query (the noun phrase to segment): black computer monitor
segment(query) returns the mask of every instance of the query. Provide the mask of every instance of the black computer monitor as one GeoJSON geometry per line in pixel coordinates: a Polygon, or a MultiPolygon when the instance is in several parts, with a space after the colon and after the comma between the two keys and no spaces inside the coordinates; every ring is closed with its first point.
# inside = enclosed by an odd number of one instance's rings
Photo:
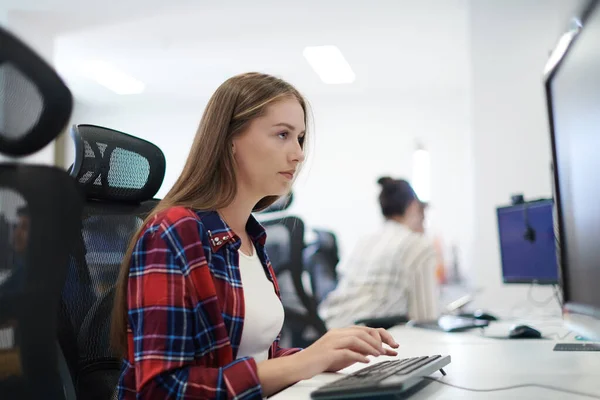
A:
{"type": "Polygon", "coordinates": [[[501,207],[497,207],[497,216],[500,250],[502,265],[502,274],[504,283],[517,283],[558,284],[559,278],[553,220],[553,200],[540,200],[531,202],[501,207]]]}
{"type": "Polygon", "coordinates": [[[563,317],[570,329],[590,339],[600,339],[600,118],[600,2],[595,0],[587,3],[568,30],[561,38],[545,69],[545,83],[551,133],[554,173],[554,190],[557,218],[557,231],[559,242],[559,264],[561,271],[561,282],[564,298],[563,317]]]}

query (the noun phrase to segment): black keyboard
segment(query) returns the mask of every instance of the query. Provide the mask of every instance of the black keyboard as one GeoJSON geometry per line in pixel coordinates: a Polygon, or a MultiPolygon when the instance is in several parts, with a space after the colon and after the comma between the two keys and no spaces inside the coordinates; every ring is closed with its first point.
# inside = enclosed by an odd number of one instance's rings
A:
{"type": "Polygon", "coordinates": [[[331,399],[364,398],[371,396],[377,396],[402,393],[421,382],[422,378],[439,370],[445,375],[443,368],[451,362],[450,356],[435,355],[383,361],[364,368],[334,382],[325,385],[310,394],[312,399],[331,399]]]}
{"type": "Polygon", "coordinates": [[[555,345],[553,350],[556,351],[600,351],[600,343],[559,343],[555,345]]]}

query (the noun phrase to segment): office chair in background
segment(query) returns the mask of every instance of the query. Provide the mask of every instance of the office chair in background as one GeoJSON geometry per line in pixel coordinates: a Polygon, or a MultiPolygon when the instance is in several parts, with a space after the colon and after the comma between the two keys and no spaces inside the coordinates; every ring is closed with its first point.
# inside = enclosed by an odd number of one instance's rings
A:
{"type": "MultiPolygon", "coordinates": [[[[61,288],[64,284],[71,246],[79,232],[82,197],[73,180],[64,170],[49,166],[5,162],[0,164],[0,246],[3,250],[0,256],[0,392],[2,399],[73,399],[74,393],[68,370],[56,341],[57,318],[61,288]]],[[[26,156],[39,151],[59,135],[66,125],[71,115],[73,100],[69,90],[51,67],[26,45],[0,27],[0,152],[12,157],[26,156]]]]}
{"type": "Polygon", "coordinates": [[[261,221],[267,233],[266,249],[272,264],[279,285],[281,298],[285,313],[285,317],[281,341],[281,347],[305,347],[309,345],[328,331],[317,311],[317,303],[314,297],[305,287],[303,279],[304,271],[303,253],[304,247],[304,224],[302,220],[293,216],[284,217],[261,221]]]}
{"type": "Polygon", "coordinates": [[[260,212],[258,216],[267,232],[266,248],[279,284],[282,303],[285,311],[285,319],[280,343],[284,347],[306,347],[325,333],[327,329],[324,323],[318,314],[317,307],[323,292],[322,288],[328,288],[332,279],[335,279],[335,264],[337,264],[337,245],[335,240],[324,240],[325,232],[322,236],[316,235],[316,239],[307,247],[305,243],[305,224],[299,217],[283,215],[293,202],[293,192],[288,195],[284,196],[268,208],[260,212]]]}
{"type": "Polygon", "coordinates": [[[115,287],[122,259],[132,237],[141,225],[143,220],[159,201],[153,198],[163,182],[165,171],[165,158],[163,152],[151,143],[133,136],[107,128],[91,125],[75,125],[70,132],[76,149],[74,162],[68,172],[85,194],[86,201],[81,218],[82,229],[78,235],[62,296],[59,339],[70,369],[78,398],[103,400],[113,398],[123,359],[110,348],[110,325],[115,287]]]}
{"type": "Polygon", "coordinates": [[[306,245],[303,251],[304,265],[304,269],[308,274],[310,278],[311,291],[317,303],[320,304],[326,297],[337,285],[338,281],[338,277],[336,268],[339,262],[339,253],[336,235],[333,232],[319,229],[312,229],[315,239],[306,245]]]}

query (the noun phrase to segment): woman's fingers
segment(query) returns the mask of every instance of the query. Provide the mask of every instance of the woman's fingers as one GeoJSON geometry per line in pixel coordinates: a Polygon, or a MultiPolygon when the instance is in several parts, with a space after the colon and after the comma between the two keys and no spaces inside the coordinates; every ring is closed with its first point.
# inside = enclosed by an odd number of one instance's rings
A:
{"type": "Polygon", "coordinates": [[[339,350],[342,360],[340,361],[349,362],[354,362],[369,363],[369,359],[365,356],[357,352],[353,351],[349,349],[341,349],[343,350],[339,350]]]}
{"type": "Polygon", "coordinates": [[[377,331],[378,332],[380,336],[382,341],[387,344],[391,347],[394,348],[398,348],[399,344],[395,341],[392,335],[386,330],[382,328],[378,328],[377,331]]]}
{"type": "Polygon", "coordinates": [[[380,355],[393,356],[397,355],[396,351],[384,347],[383,343],[387,344],[391,347],[396,348],[399,346],[388,332],[383,329],[378,329],[356,326],[331,332],[330,340],[333,339],[332,345],[339,349],[349,349],[355,352],[358,352],[363,355],[371,355],[376,357],[380,355]]]}
{"type": "Polygon", "coordinates": [[[369,343],[362,338],[358,336],[347,336],[341,339],[340,338],[338,345],[340,349],[349,349],[355,352],[358,352],[364,355],[368,355],[377,356],[381,355],[382,353],[378,348],[374,347],[369,343]]]}
{"type": "Polygon", "coordinates": [[[359,337],[368,343],[381,354],[383,354],[384,350],[383,345],[382,347],[382,342],[379,336],[371,334],[369,331],[360,329],[358,330],[353,330],[353,333],[358,337],[359,337]]]}
{"type": "Polygon", "coordinates": [[[377,354],[381,354],[383,351],[381,344],[381,342],[377,340],[370,335],[365,331],[360,329],[352,328],[348,328],[336,331],[332,337],[331,335],[331,340],[334,340],[333,344],[338,347],[342,346],[342,343],[347,343],[343,341],[344,338],[353,337],[359,338],[363,341],[370,345],[377,354]]]}
{"type": "Polygon", "coordinates": [[[385,330],[380,328],[381,329],[370,329],[366,331],[369,335],[375,339],[377,343],[380,348],[379,348],[382,355],[391,356],[395,356],[398,354],[395,350],[388,349],[382,346],[382,343],[385,343],[395,348],[400,347],[394,340],[392,336],[385,330]]]}
{"type": "Polygon", "coordinates": [[[367,332],[371,335],[377,338],[378,341],[388,344],[391,348],[398,348],[399,344],[395,341],[392,335],[386,330],[382,328],[373,328],[358,326],[358,327],[367,332]]]}
{"type": "Polygon", "coordinates": [[[384,349],[385,353],[384,355],[389,356],[394,356],[398,355],[398,352],[394,350],[390,349],[384,349]]]}

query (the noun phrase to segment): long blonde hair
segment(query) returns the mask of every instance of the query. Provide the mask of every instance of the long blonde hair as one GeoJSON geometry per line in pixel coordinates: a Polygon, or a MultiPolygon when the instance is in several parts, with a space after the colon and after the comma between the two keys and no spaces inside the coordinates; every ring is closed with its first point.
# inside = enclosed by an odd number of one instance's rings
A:
{"type": "MultiPolygon", "coordinates": [[[[305,124],[307,120],[307,105],[302,95],[290,84],[276,77],[259,73],[247,73],[230,78],[219,87],[210,99],[204,112],[191,149],[181,174],[169,192],[148,215],[141,227],[132,238],[123,259],[117,283],[112,317],[111,340],[113,348],[125,357],[127,353],[127,325],[128,305],[127,300],[128,280],[131,256],[136,243],[145,226],[156,214],[173,206],[182,206],[200,210],[215,210],[229,205],[236,196],[236,180],[232,147],[232,140],[238,134],[244,131],[252,120],[263,115],[268,105],[276,101],[291,97],[298,100],[304,111],[305,124]]],[[[259,201],[255,207],[255,211],[264,209],[277,200],[278,196],[268,196],[259,201]]]]}

